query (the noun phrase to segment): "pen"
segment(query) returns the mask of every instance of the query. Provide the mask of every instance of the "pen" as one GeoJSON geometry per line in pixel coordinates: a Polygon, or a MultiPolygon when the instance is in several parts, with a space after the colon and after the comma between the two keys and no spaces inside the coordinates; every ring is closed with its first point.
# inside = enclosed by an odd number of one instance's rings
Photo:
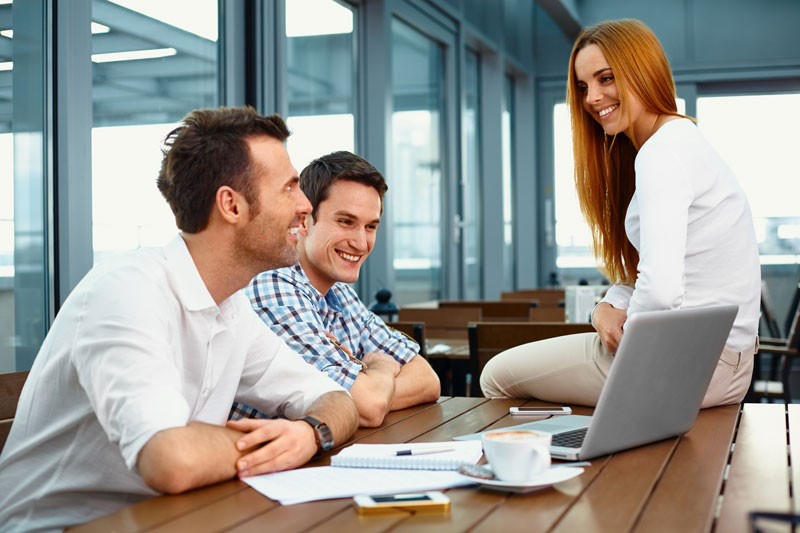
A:
{"type": "Polygon", "coordinates": [[[426,454],[441,453],[445,452],[454,451],[454,448],[423,448],[419,449],[414,449],[400,450],[396,451],[395,456],[421,455],[426,454]]]}

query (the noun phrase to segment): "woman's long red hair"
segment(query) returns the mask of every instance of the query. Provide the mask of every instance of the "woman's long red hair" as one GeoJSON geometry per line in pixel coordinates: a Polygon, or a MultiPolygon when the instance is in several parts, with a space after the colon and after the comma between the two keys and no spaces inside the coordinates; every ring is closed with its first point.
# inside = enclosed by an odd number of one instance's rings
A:
{"type": "Polygon", "coordinates": [[[674,84],[668,61],[657,38],[649,28],[637,20],[626,19],[599,23],[582,31],[575,43],[570,57],[567,90],[567,102],[571,117],[576,187],[581,209],[591,229],[595,254],[605,275],[614,283],[633,285],[637,277],[638,253],[626,236],[624,226],[625,215],[635,188],[634,160],[639,147],[631,125],[626,135],[606,136],[601,125],[583,109],[584,93],[578,89],[574,63],[577,53],[588,45],[594,44],[599,47],[612,70],[619,94],[621,111],[627,113],[630,126],[629,94],[634,94],[645,109],[660,114],[682,116],[677,113],[674,84]]]}

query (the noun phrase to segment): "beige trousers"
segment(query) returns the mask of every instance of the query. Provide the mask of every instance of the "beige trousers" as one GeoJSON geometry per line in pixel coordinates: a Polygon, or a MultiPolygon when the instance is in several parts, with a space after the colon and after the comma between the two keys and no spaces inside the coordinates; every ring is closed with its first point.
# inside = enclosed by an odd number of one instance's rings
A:
{"type": "MultiPolygon", "coordinates": [[[[597,333],[584,333],[548,339],[518,346],[505,351],[492,358],[485,366],[480,377],[481,388],[485,397],[535,398],[549,402],[595,406],[614,356],[604,347],[597,333]]],[[[749,350],[739,352],[726,347],[721,355],[707,392],[702,403],[702,408],[741,402],[747,392],[752,374],[755,346],[749,350]]]]}

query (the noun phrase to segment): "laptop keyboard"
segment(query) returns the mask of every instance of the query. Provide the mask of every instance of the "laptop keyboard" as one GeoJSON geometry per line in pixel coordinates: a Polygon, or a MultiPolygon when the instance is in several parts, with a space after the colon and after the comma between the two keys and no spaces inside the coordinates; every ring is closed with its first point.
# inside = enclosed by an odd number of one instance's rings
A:
{"type": "Polygon", "coordinates": [[[585,437],[588,427],[552,435],[552,445],[557,446],[573,448],[580,448],[585,437]]]}

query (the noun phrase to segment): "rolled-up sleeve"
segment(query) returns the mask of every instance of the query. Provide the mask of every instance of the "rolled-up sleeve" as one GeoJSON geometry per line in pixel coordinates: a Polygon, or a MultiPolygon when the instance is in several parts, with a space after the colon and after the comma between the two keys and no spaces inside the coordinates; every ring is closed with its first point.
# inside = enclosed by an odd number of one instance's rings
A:
{"type": "MultiPolygon", "coordinates": [[[[135,470],[139,452],[153,435],[162,430],[186,425],[190,415],[190,408],[182,393],[181,375],[169,356],[171,349],[165,340],[170,338],[170,321],[163,312],[169,305],[154,291],[147,289],[148,283],[142,283],[143,289],[131,290],[121,295],[117,289],[122,282],[113,273],[98,281],[97,289],[88,294],[82,294],[82,313],[77,323],[73,339],[72,360],[80,384],[110,442],[118,444],[127,466],[131,470],[135,470]]],[[[136,287],[135,279],[125,279],[123,282],[136,287]]]]}

